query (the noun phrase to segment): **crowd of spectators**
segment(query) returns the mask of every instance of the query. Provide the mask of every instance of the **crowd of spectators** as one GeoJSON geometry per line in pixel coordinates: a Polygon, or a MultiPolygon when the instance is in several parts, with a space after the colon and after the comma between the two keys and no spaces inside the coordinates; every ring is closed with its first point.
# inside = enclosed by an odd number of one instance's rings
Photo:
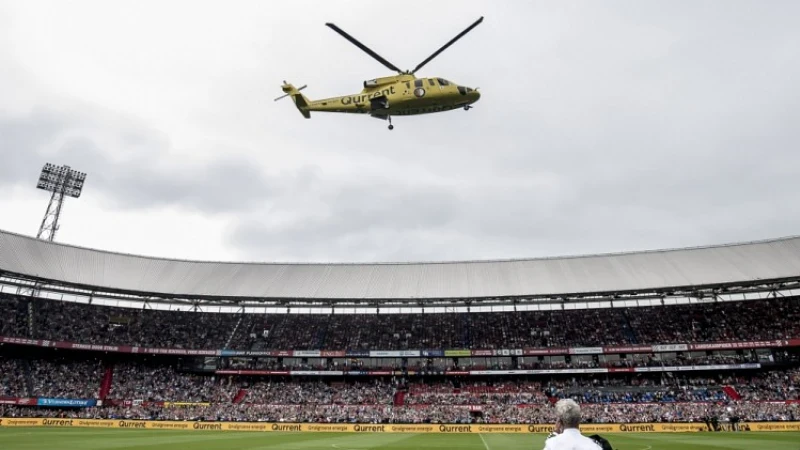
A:
{"type": "Polygon", "coordinates": [[[0,393],[5,396],[14,397],[39,397],[85,399],[96,398],[103,375],[103,367],[100,361],[96,360],[82,361],[60,360],[38,360],[30,362],[20,359],[8,359],[0,358],[0,393]]]}
{"type": "Polygon", "coordinates": [[[744,400],[761,401],[800,400],[800,368],[795,370],[767,372],[747,379],[740,378],[735,381],[736,389],[744,400]]]}
{"type": "Polygon", "coordinates": [[[37,300],[34,305],[34,332],[36,337],[42,339],[104,345],[133,345],[147,347],[200,349],[215,349],[224,347],[240,317],[233,314],[223,314],[196,312],[188,312],[189,307],[184,307],[185,311],[169,311],[146,309],[131,309],[44,300],[37,300]]]}
{"type": "Polygon", "coordinates": [[[23,365],[23,361],[14,359],[4,359],[0,358],[0,396],[11,397],[28,397],[28,389],[26,385],[25,372],[23,365]]]}
{"type": "Polygon", "coordinates": [[[153,402],[165,401],[180,402],[201,402],[230,403],[239,389],[232,383],[230,378],[222,380],[213,375],[201,375],[181,372],[167,366],[151,366],[131,364],[121,364],[114,367],[114,376],[109,395],[112,398],[138,400],[153,402]]]}
{"type": "MultiPolygon", "coordinates": [[[[115,363],[108,398],[152,402],[208,402],[218,404],[237,402],[252,404],[294,405],[315,404],[376,405],[391,404],[397,391],[404,392],[404,405],[516,405],[545,403],[548,399],[571,398],[582,403],[646,403],[711,402],[737,400],[752,401],[773,401],[800,400],[800,369],[747,372],[720,372],[713,376],[684,373],[619,373],[600,376],[592,374],[530,378],[491,378],[452,377],[439,381],[399,377],[361,378],[356,382],[350,381],[281,377],[253,378],[186,372],[171,366],[127,363],[115,363]]],[[[0,396],[21,397],[93,398],[98,395],[106,366],[101,360],[38,359],[34,360],[0,358],[0,396]]]]}
{"type": "MultiPolygon", "coordinates": [[[[43,300],[35,301],[34,336],[41,339],[97,344],[206,349],[233,348],[239,349],[352,350],[380,349],[385,350],[461,348],[491,349],[497,348],[554,347],[678,343],[735,340],[783,339],[800,336],[800,298],[650,307],[518,312],[411,314],[233,314],[117,308],[43,300]]],[[[0,331],[7,336],[27,336],[26,313],[27,299],[20,300],[2,294],[2,307],[14,312],[0,318],[0,331]]]]}
{"type": "Polygon", "coordinates": [[[429,383],[413,383],[408,386],[408,392],[404,398],[404,404],[409,405],[517,405],[544,404],[548,399],[543,391],[540,383],[527,381],[518,382],[505,380],[492,383],[484,382],[458,383],[449,382],[429,383]]]}
{"type": "Polygon", "coordinates": [[[98,360],[80,361],[59,360],[55,361],[39,360],[34,364],[30,364],[33,389],[31,396],[37,397],[66,398],[88,399],[97,397],[100,385],[103,378],[104,371],[102,363],[98,360]]]}
{"type": "MultiPolygon", "coordinates": [[[[544,404],[527,407],[511,405],[485,406],[479,411],[466,407],[443,405],[428,405],[423,407],[380,405],[267,405],[224,404],[220,405],[164,408],[139,406],[72,409],[50,409],[8,406],[0,406],[0,417],[63,417],[101,419],[190,420],[219,421],[316,422],[405,423],[515,423],[552,424],[555,420],[555,410],[552,404],[544,404]]],[[[723,421],[735,416],[745,421],[792,421],[800,419],[800,405],[782,403],[741,402],[724,405],[709,403],[638,404],[582,405],[583,422],[591,423],[694,422],[704,422],[706,417],[713,416],[723,421]]]]}
{"type": "Polygon", "coordinates": [[[6,296],[0,295],[0,311],[3,311],[0,315],[0,336],[28,337],[28,300],[12,296],[6,296]]]}
{"type": "Polygon", "coordinates": [[[746,376],[742,375],[738,376],[720,374],[714,377],[690,376],[674,376],[667,374],[656,376],[617,376],[612,378],[574,377],[569,379],[552,380],[547,383],[544,390],[549,398],[570,398],[583,403],[642,403],[657,402],[661,403],[682,402],[713,402],[737,400],[730,395],[740,394],[742,400],[770,401],[797,400],[798,396],[800,369],[790,370],[772,371],[746,376]],[[731,390],[731,394],[724,391],[727,387],[731,390]]]}
{"type": "Polygon", "coordinates": [[[393,383],[375,380],[364,382],[349,383],[339,382],[327,383],[320,381],[299,382],[287,381],[282,382],[268,381],[259,381],[241,384],[241,388],[246,390],[246,395],[242,397],[242,402],[254,404],[291,405],[314,404],[371,405],[391,404],[396,387],[393,383]]]}

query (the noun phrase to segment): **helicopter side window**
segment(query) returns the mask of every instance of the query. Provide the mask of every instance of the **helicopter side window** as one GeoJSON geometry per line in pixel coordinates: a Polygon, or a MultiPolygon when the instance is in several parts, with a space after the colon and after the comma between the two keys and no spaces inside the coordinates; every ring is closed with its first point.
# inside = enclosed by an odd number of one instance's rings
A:
{"type": "Polygon", "coordinates": [[[438,78],[438,81],[441,86],[448,86],[450,84],[449,81],[446,80],[441,78],[438,78]]]}
{"type": "Polygon", "coordinates": [[[420,88],[423,87],[423,80],[421,79],[416,79],[414,82],[416,88],[420,88]]]}
{"type": "Polygon", "coordinates": [[[435,86],[435,84],[434,79],[428,79],[430,87],[431,86],[435,86]]]}

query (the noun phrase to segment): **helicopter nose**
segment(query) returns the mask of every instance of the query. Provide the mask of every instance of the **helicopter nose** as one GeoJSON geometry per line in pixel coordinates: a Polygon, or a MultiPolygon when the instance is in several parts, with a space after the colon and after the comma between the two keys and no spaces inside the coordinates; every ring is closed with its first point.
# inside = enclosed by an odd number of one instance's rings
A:
{"type": "Polygon", "coordinates": [[[471,104],[479,100],[480,94],[477,89],[474,89],[462,86],[458,86],[458,90],[461,95],[466,96],[469,100],[471,104]]]}
{"type": "Polygon", "coordinates": [[[480,98],[480,92],[477,90],[472,90],[472,91],[468,93],[473,102],[477,102],[480,98]]]}

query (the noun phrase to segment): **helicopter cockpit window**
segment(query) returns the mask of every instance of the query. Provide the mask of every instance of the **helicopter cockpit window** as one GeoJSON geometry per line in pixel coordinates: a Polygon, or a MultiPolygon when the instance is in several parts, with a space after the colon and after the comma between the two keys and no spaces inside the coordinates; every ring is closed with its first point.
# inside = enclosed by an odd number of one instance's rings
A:
{"type": "Polygon", "coordinates": [[[441,86],[447,86],[451,83],[450,82],[444,79],[440,78],[438,78],[438,81],[441,86]]]}
{"type": "Polygon", "coordinates": [[[423,87],[423,80],[421,79],[417,79],[414,81],[416,89],[417,88],[419,88],[423,87]]]}

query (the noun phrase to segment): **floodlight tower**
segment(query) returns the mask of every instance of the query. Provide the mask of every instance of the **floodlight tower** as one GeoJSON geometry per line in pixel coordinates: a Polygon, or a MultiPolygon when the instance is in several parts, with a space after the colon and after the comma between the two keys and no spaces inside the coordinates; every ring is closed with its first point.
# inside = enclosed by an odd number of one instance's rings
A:
{"type": "Polygon", "coordinates": [[[36,187],[52,193],[48,207],[40,226],[37,236],[38,239],[44,239],[50,241],[54,240],[59,227],[59,219],[65,197],[79,198],[82,192],[86,174],[73,170],[68,166],[62,166],[46,163],[43,168],[36,187]]]}

